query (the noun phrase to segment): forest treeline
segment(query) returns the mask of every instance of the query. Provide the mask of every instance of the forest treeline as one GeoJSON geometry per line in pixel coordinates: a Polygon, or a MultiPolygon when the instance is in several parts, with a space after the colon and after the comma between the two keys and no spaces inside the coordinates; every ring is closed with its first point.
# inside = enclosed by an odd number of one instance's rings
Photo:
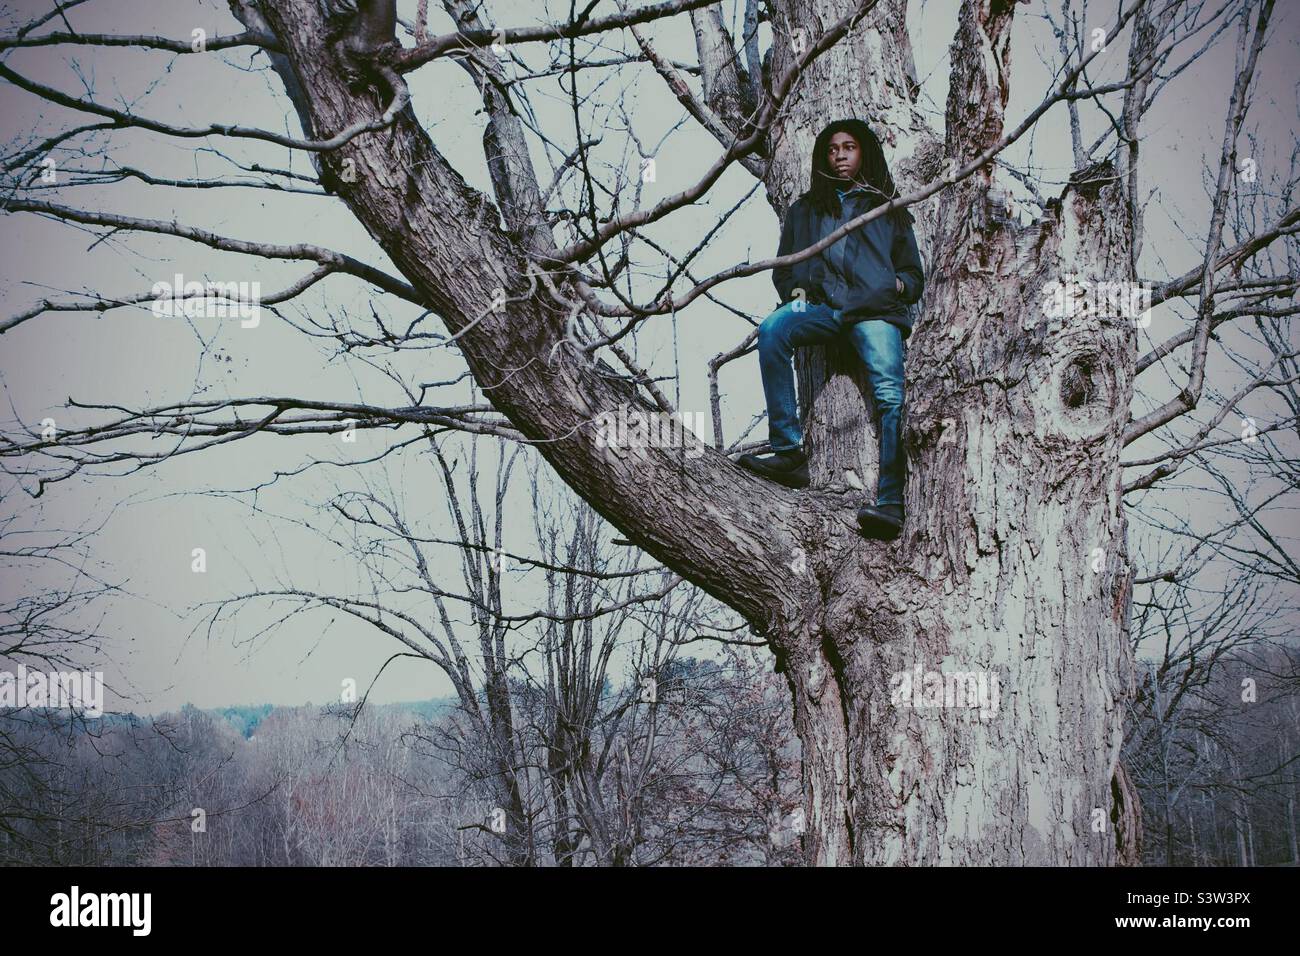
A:
{"type": "MultiPolygon", "coordinates": [[[[0,714],[0,861],[6,865],[347,866],[493,865],[510,861],[502,848],[509,819],[496,805],[495,762],[454,698],[407,704],[194,708],[150,718],[121,714],[74,720],[65,712],[31,709],[0,714]]],[[[799,865],[799,745],[790,722],[787,691],[756,651],[726,652],[720,661],[681,658],[667,668],[648,695],[645,681],[603,687],[600,718],[582,736],[578,769],[556,766],[557,736],[572,733],[536,686],[512,685],[527,832],[519,835],[538,865],[599,863],[588,831],[629,829],[630,857],[616,862],[650,865],[799,865]],[[654,713],[636,726],[653,734],[605,732],[628,707],[654,713]]],[[[1294,865],[1297,861],[1297,699],[1288,691],[1295,655],[1276,649],[1222,659],[1211,677],[1195,684],[1150,669],[1142,682],[1125,756],[1143,802],[1145,864],[1233,866],[1294,865]]]]}
{"type": "MultiPolygon", "coordinates": [[[[506,860],[501,848],[511,821],[499,807],[484,742],[454,700],[400,705],[194,708],[150,718],[110,713],[99,719],[70,719],[67,712],[28,709],[0,714],[4,764],[0,766],[0,861],[6,865],[349,866],[492,865],[506,860]]],[[[557,767],[555,735],[572,733],[535,687],[514,684],[517,752],[528,832],[520,834],[538,864],[596,863],[587,830],[630,827],[635,864],[795,864],[797,860],[798,747],[781,678],[765,671],[757,654],[745,650],[718,661],[676,660],[648,693],[643,680],[618,689],[606,681],[599,719],[584,734],[576,768],[557,767]],[[618,723],[617,713],[632,707],[655,713],[641,724],[618,723]],[[607,731],[616,726],[635,726],[635,734],[607,731]],[[653,725],[653,741],[639,730],[653,725]],[[561,774],[574,783],[556,787],[561,774]]]]}

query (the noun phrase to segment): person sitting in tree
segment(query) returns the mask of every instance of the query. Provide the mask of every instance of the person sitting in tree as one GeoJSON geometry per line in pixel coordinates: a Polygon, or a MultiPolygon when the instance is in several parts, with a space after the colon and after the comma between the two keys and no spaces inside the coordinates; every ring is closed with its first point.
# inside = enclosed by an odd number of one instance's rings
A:
{"type": "MultiPolygon", "coordinates": [[[[773,269],[773,281],[782,303],[759,327],[757,346],[769,421],[770,455],[744,454],[739,465],[790,488],[808,487],[807,457],[803,449],[792,362],[795,347],[831,342],[845,337],[864,363],[879,418],[880,465],[876,503],[860,508],[857,521],[867,536],[890,540],[900,532],[904,518],[901,428],[904,397],[904,357],[912,320],[907,307],[920,300],[925,278],[909,211],[899,207],[856,229],[813,257],[773,269]]],[[[810,188],[791,204],[784,221],[777,255],[785,256],[811,246],[845,223],[898,196],[879,141],[863,120],[845,119],[831,122],[818,134],[812,154],[810,188]]]]}

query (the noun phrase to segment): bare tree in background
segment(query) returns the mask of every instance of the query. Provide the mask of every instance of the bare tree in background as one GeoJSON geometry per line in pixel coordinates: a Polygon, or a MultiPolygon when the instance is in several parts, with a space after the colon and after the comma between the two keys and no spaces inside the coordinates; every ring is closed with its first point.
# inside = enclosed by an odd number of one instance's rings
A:
{"type": "MultiPolygon", "coordinates": [[[[1275,5],[1270,1],[1129,0],[1097,26],[1066,4],[1052,86],[1024,115],[1008,116],[1016,2],[963,0],[953,34],[943,130],[934,130],[922,110],[902,0],[775,0],[745,6],[678,0],[598,14],[590,6],[563,24],[519,26],[465,0],[443,0],[451,31],[431,36],[426,22],[399,26],[394,0],[231,0],[243,30],[208,39],[78,34],[47,13],[0,41],[0,52],[47,45],[146,47],[186,55],[250,47],[267,55],[302,131],[295,136],[238,125],[179,126],[82,90],[72,94],[33,79],[13,54],[0,61],[0,79],[86,120],[39,132],[5,158],[14,180],[6,211],[49,216],[98,233],[175,236],[222,252],[307,263],[310,272],[262,301],[271,306],[346,275],[414,305],[419,317],[401,326],[308,328],[356,353],[455,342],[487,403],[427,405],[423,387],[401,408],[268,395],[104,413],[104,420],[47,438],[27,428],[8,436],[2,453],[36,493],[83,468],[157,461],[250,436],[423,425],[532,442],[556,473],[639,548],[738,612],[776,653],[791,691],[802,756],[805,860],[818,864],[1107,864],[1137,860],[1132,785],[1118,761],[1134,673],[1128,626],[1136,569],[1129,557],[1122,450],[1193,412],[1203,399],[1219,301],[1232,297],[1231,320],[1267,313],[1269,299],[1295,290],[1295,271],[1244,279],[1240,269],[1276,242],[1292,250],[1299,217],[1287,182],[1267,220],[1227,223],[1238,176],[1238,142],[1275,5]],[[865,115],[890,149],[905,204],[916,210],[931,282],[909,350],[905,425],[907,526],[895,544],[866,543],[855,531],[856,484],[869,484],[877,438],[859,387],[834,356],[807,355],[801,374],[815,487],[803,493],[775,488],[733,466],[715,414],[717,448],[693,459],[670,447],[611,447],[598,440],[594,419],[622,407],[671,412],[660,369],[643,369],[626,346],[638,325],[689,318],[694,300],[718,300],[723,283],[794,259],[744,262],[705,278],[690,270],[697,248],[666,249],[647,233],[708,194],[733,165],[745,168],[780,214],[800,189],[812,138],[828,116],[865,115]],[[139,179],[162,188],[210,187],[211,181],[163,181],[143,170],[73,165],[66,186],[41,184],[41,160],[52,152],[125,133],[274,145],[312,155],[319,187],[345,205],[401,275],[308,242],[283,246],[77,204],[79,184],[139,179]],[[1208,221],[1196,228],[1202,263],[1182,276],[1139,275],[1147,192],[1161,166],[1143,150],[1143,119],[1155,98],[1210,44],[1235,44],[1236,69],[1211,99],[1223,125],[1208,221]],[[629,172],[591,162],[592,101],[577,79],[602,67],[587,40],[634,39],[629,58],[653,67],[689,117],[718,139],[717,157],[693,186],[645,205],[629,172]],[[1128,319],[1092,314],[1044,318],[1042,289],[1066,276],[1154,285],[1156,305],[1189,304],[1188,329],[1154,348],[1179,363],[1174,396],[1135,412],[1136,376],[1156,364],[1128,319]],[[469,186],[417,120],[406,78],[446,57],[466,70],[482,96],[485,160],[496,203],[469,186]],[[891,675],[952,661],[1001,676],[1005,706],[990,722],[891,705],[891,675]],[[1062,185],[999,159],[1052,108],[1070,111],[1076,168],[1062,185]],[[654,49],[655,20],[690,16],[699,60],[696,83],[654,49]],[[536,129],[526,87],[556,74],[572,108],[572,129],[536,129]],[[1124,39],[1127,65],[1113,82],[1089,77],[1124,39]],[[669,274],[647,297],[630,278],[648,260],[669,274]],[[1089,144],[1079,133],[1084,108],[1108,116],[1106,134],[1089,144]],[[547,40],[563,51],[554,63],[529,67],[522,51],[547,40]],[[1013,179],[1042,201],[1025,208],[1009,192],[1013,179]],[[163,453],[133,439],[167,435],[174,445],[163,453]],[[761,62],[755,31],[763,22],[773,38],[761,62]],[[743,36],[727,30],[727,10],[739,13],[743,36]],[[448,336],[428,331],[430,313],[448,336]]],[[[145,294],[50,297],[0,322],[7,335],[50,311],[98,311],[152,300],[145,294]]],[[[244,170],[267,188],[303,187],[301,176],[259,164],[244,170]]],[[[504,774],[508,813],[522,813],[524,800],[504,774]]],[[[484,725],[503,740],[509,733],[490,708],[484,725]]]]}
{"type": "Polygon", "coordinates": [[[1297,836],[1295,813],[1295,768],[1300,756],[1297,746],[1296,701],[1300,673],[1294,648],[1258,643],[1241,649],[1218,649],[1222,656],[1211,669],[1194,657],[1180,662],[1153,662],[1142,683],[1131,739],[1126,745],[1126,758],[1134,769],[1134,784],[1148,796],[1144,861],[1162,865],[1295,865],[1297,836]]]}
{"type": "Polygon", "coordinates": [[[107,518],[86,529],[59,529],[46,520],[39,504],[26,513],[7,514],[0,521],[0,560],[5,568],[0,595],[0,668],[16,698],[0,706],[0,862],[37,861],[65,864],[100,861],[116,827],[139,812],[134,800],[111,788],[97,791],[82,784],[87,773],[111,778],[114,747],[106,743],[102,722],[84,711],[96,701],[83,701],[81,708],[33,705],[16,697],[17,686],[29,673],[93,674],[103,666],[112,638],[101,625],[110,603],[125,596],[121,584],[110,581],[111,574],[94,555],[93,540],[107,518]],[[97,771],[84,765],[80,757],[98,752],[102,759],[97,771]]]}
{"type": "MultiPolygon", "coordinates": [[[[458,814],[457,861],[517,865],[626,865],[674,861],[709,862],[767,854],[769,810],[789,795],[789,740],[773,720],[771,691],[752,701],[754,689],[770,683],[749,664],[721,665],[682,656],[682,648],[723,643],[761,647],[726,610],[632,548],[611,542],[611,527],[566,489],[549,491],[539,479],[535,455],[493,438],[429,438],[414,467],[391,455],[381,471],[359,473],[363,487],[341,490],[320,507],[328,518],[312,525],[332,549],[356,562],[364,587],[355,595],[306,586],[264,587],[219,601],[202,628],[221,632],[223,617],[265,603],[272,611],[259,634],[309,609],[324,617],[341,611],[400,648],[392,658],[421,658],[435,664],[455,689],[456,709],[403,736],[408,746],[450,767],[449,788],[434,797],[446,813],[458,814]],[[407,484],[423,471],[440,485],[453,537],[438,538],[436,517],[412,514],[411,494],[397,489],[397,469],[407,484]],[[533,547],[515,532],[531,515],[533,547]],[[745,826],[721,822],[744,817],[745,826]]],[[[353,851],[323,843],[347,832],[329,813],[357,812],[356,801],[339,797],[327,808],[318,794],[349,787],[324,775],[308,751],[293,755],[292,736],[280,733],[276,823],[286,842],[285,859],[339,864],[353,851]]],[[[372,783],[373,761],[340,765],[339,774],[372,783]]],[[[364,713],[375,675],[351,712],[364,713]]],[[[302,747],[317,734],[304,728],[302,747]]]]}
{"type": "MultiPolygon", "coordinates": [[[[1296,709],[1299,703],[1291,623],[1300,575],[1289,529],[1290,496],[1300,488],[1294,439],[1300,426],[1300,393],[1290,320],[1297,313],[1294,245],[1278,243],[1234,265],[1208,325],[1212,336],[1227,322],[1240,337],[1224,343],[1220,354],[1241,373],[1236,381],[1206,382],[1205,414],[1158,433],[1165,448],[1121,462],[1135,476],[1125,481],[1126,498],[1140,534],[1159,536],[1165,546],[1142,549],[1157,559],[1135,582],[1146,590],[1135,601],[1130,633],[1139,664],[1134,713],[1126,729],[1125,755],[1135,768],[1134,781],[1150,814],[1144,858],[1160,864],[1254,865],[1260,860],[1248,850],[1251,814],[1278,812],[1267,832],[1280,834],[1285,860],[1296,861],[1295,764],[1300,758],[1296,709]],[[1181,492],[1218,509],[1221,517],[1207,533],[1167,506],[1160,482],[1177,472],[1181,492]]],[[[1258,188],[1232,192],[1226,217],[1236,235],[1248,235],[1292,201],[1300,148],[1291,147],[1289,166],[1261,172],[1248,157],[1241,171],[1259,175],[1258,188]]],[[[1140,359],[1137,369],[1175,383],[1182,369],[1172,361],[1177,346],[1191,339],[1191,327],[1140,359]]],[[[1217,185],[1207,173],[1206,192],[1213,199],[1217,185]]],[[[1259,130],[1249,134],[1251,151],[1259,148],[1259,130]]]]}

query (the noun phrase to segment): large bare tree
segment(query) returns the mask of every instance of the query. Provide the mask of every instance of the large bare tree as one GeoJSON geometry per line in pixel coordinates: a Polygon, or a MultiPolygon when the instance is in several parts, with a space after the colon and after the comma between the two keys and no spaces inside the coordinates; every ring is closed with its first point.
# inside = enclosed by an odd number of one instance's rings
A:
{"type": "MultiPolygon", "coordinates": [[[[950,88],[940,131],[922,110],[903,0],[775,0],[745,3],[739,34],[727,28],[727,3],[675,0],[596,14],[593,2],[561,24],[517,26],[465,0],[443,0],[452,31],[431,36],[426,2],[401,22],[394,0],[230,0],[243,31],[206,39],[88,34],[60,24],[75,0],[0,40],[0,50],[53,45],[134,46],[185,54],[251,47],[267,55],[302,131],[296,136],[238,125],[182,126],[49,85],[2,61],[0,78],[54,105],[93,118],[14,148],[5,164],[21,176],[6,211],[50,216],[99,232],[173,235],[224,252],[310,263],[313,271],[264,303],[284,302],[331,275],[350,275],[439,317],[489,404],[389,407],[266,396],[146,409],[54,436],[15,434],[5,455],[54,463],[33,473],[37,490],[92,463],[153,460],[257,434],[388,428],[404,423],[496,434],[531,443],[562,478],[639,548],[738,611],[770,644],[790,685],[802,749],[807,862],[819,864],[1108,864],[1135,860],[1134,792],[1119,764],[1125,706],[1134,685],[1128,623],[1135,570],[1129,560],[1120,455],[1124,447],[1194,409],[1202,393],[1216,294],[1244,287],[1261,298],[1295,288],[1293,275],[1240,280],[1241,264],[1296,229],[1300,211],[1286,206],[1247,236],[1225,237],[1225,211],[1238,178],[1237,144],[1274,3],[1128,0],[1097,28],[1064,5],[1054,82],[1023,115],[1007,116],[1014,66],[1009,57],[1019,4],[1005,0],[962,0],[947,61],[950,88]],[[815,486],[804,493],[775,488],[733,465],[715,412],[715,447],[702,453],[601,441],[596,419],[621,407],[669,413],[668,397],[627,346],[636,329],[715,297],[721,284],[814,254],[833,238],[791,257],[739,263],[702,279],[689,269],[694,255],[659,248],[645,231],[705,197],[734,166],[755,177],[778,215],[802,188],[812,137],[829,116],[860,114],[881,131],[927,256],[929,287],[907,357],[907,524],[896,543],[867,542],[855,530],[856,487],[873,474],[876,434],[857,374],[835,354],[811,353],[800,362],[815,486]],[[50,151],[123,130],[179,139],[263,142],[312,154],[321,187],[344,204],[401,275],[311,243],[280,245],[86,207],[40,194],[40,162],[50,151]],[[1135,417],[1134,382],[1143,361],[1133,320],[1095,311],[1054,319],[1043,314],[1043,288],[1066,278],[1135,283],[1143,233],[1142,120],[1155,96],[1206,44],[1236,39],[1238,63],[1221,96],[1222,137],[1200,266],[1153,282],[1155,304],[1188,298],[1195,312],[1188,333],[1159,347],[1184,356],[1185,380],[1171,400],[1135,417]],[[717,157],[692,186],[644,205],[634,181],[607,179],[590,157],[593,118],[575,78],[602,65],[578,40],[624,34],[637,41],[631,60],[651,65],[688,115],[718,141],[717,157]],[[490,197],[471,187],[417,119],[406,77],[449,56],[468,72],[481,96],[490,197]],[[982,721],[956,708],[931,712],[891,702],[892,675],[953,666],[995,675],[1004,690],[996,718],[982,721]],[[573,130],[538,130],[513,72],[511,51],[548,40],[564,52],[553,65],[572,101],[573,130]],[[1075,163],[1067,182],[1053,186],[1004,164],[1001,155],[1054,109],[1069,113],[1075,163]],[[688,15],[695,30],[698,82],[654,47],[654,22],[688,15]],[[631,249],[659,251],[670,278],[647,298],[625,283],[631,249]],[[1122,41],[1128,48],[1120,80],[1093,82],[1088,72],[1122,41]],[[1080,104],[1108,115],[1107,133],[1090,145],[1081,138],[1080,104]],[[181,436],[165,454],[129,445],[137,435],[181,436]],[[549,183],[535,171],[536,155],[564,152],[549,183]],[[1041,201],[1023,208],[1007,190],[1017,178],[1041,201]],[[770,29],[768,54],[759,60],[758,26],[770,29]]],[[[138,296],[48,298],[0,323],[7,332],[49,311],[102,310],[151,300],[138,296]]],[[[340,350],[429,340],[419,322],[403,332],[380,323],[374,334],[335,328],[340,350]]],[[[80,169],[73,180],[100,184],[127,177],[179,188],[211,184],[161,180],[140,169],[80,169]]],[[[304,189],[301,177],[258,166],[260,185],[304,189]]]]}

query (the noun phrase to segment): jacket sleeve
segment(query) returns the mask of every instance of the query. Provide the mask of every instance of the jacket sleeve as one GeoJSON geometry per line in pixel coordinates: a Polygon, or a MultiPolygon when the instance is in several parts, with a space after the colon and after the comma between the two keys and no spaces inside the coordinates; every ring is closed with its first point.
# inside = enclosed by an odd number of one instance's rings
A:
{"type": "MultiPolygon", "coordinates": [[[[773,283],[778,293],[782,304],[789,302],[793,297],[794,282],[793,278],[794,266],[790,265],[773,267],[772,274],[773,283]]],[[[796,204],[792,203],[786,213],[777,252],[778,256],[790,255],[793,251],[793,228],[796,204]]]]}
{"type": "Polygon", "coordinates": [[[891,253],[892,260],[898,277],[903,282],[904,290],[900,295],[901,300],[909,306],[920,300],[924,289],[924,275],[920,254],[911,222],[896,228],[891,253]]]}

